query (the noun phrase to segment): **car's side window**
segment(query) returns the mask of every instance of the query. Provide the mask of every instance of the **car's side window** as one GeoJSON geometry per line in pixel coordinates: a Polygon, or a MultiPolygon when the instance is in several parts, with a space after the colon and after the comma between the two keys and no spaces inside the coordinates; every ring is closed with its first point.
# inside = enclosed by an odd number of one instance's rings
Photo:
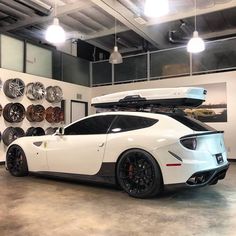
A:
{"type": "Polygon", "coordinates": [[[114,115],[100,115],[102,116],[97,116],[88,118],[77,122],[69,126],[65,129],[65,135],[82,135],[101,134],[106,134],[112,122],[116,116],[114,115]]]}
{"type": "Polygon", "coordinates": [[[109,132],[110,133],[115,133],[128,131],[145,128],[149,127],[155,124],[159,120],[145,117],[134,116],[126,115],[120,115],[115,121],[112,126],[109,132]]]}

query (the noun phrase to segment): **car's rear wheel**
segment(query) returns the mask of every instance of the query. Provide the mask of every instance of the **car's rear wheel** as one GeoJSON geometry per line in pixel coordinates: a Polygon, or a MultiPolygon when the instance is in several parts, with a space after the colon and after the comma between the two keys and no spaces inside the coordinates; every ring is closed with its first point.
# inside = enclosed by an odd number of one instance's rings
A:
{"type": "Polygon", "coordinates": [[[142,150],[138,149],[133,149],[125,152],[121,157],[118,163],[116,171],[117,180],[119,184],[130,196],[138,198],[148,198],[153,197],[161,192],[163,185],[162,177],[160,169],[157,163],[152,156],[148,153],[142,150]]]}
{"type": "Polygon", "coordinates": [[[7,164],[7,168],[12,175],[15,176],[19,177],[28,175],[28,167],[27,162],[24,151],[23,151],[21,147],[17,145],[13,145],[8,149],[6,157],[7,164]]]}

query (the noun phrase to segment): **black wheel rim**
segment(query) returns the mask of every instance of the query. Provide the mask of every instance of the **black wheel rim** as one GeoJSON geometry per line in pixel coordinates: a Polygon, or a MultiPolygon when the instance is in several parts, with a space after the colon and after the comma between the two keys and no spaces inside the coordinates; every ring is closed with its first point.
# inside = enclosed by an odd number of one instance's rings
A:
{"type": "Polygon", "coordinates": [[[10,172],[14,174],[18,174],[21,171],[23,163],[23,156],[22,152],[19,148],[15,147],[13,147],[8,151],[7,160],[7,166],[10,172]]]}
{"type": "Polygon", "coordinates": [[[12,104],[11,108],[9,110],[9,117],[12,122],[21,122],[24,118],[25,114],[25,110],[23,106],[21,104],[17,103],[13,104],[12,104]]]}
{"type": "Polygon", "coordinates": [[[153,187],[155,175],[155,173],[153,165],[146,157],[146,155],[140,152],[133,152],[131,153],[126,155],[122,160],[119,167],[118,174],[119,179],[122,186],[128,193],[137,195],[145,193],[150,191],[153,187]]]}

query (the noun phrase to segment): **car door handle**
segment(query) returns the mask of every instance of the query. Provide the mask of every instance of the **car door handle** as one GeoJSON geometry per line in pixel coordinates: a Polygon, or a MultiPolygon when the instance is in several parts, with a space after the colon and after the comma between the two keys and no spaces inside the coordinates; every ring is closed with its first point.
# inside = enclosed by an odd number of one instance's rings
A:
{"type": "Polygon", "coordinates": [[[102,143],[97,146],[102,147],[104,146],[104,143],[102,143]]]}

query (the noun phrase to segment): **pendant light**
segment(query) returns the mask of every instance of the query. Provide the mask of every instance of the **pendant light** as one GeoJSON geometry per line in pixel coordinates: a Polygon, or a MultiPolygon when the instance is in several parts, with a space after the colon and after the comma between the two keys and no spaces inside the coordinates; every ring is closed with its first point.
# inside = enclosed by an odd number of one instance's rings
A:
{"type": "Polygon", "coordinates": [[[55,44],[57,44],[64,43],[66,39],[65,34],[65,33],[64,29],[60,26],[58,17],[57,19],[56,17],[57,13],[56,12],[57,7],[56,0],[55,0],[54,9],[54,15],[53,24],[48,27],[46,31],[46,34],[45,39],[49,42],[55,44]]]}
{"type": "Polygon", "coordinates": [[[145,3],[144,10],[144,14],[148,17],[158,17],[166,15],[169,11],[169,0],[146,0],[145,3]]]}
{"type": "Polygon", "coordinates": [[[196,4],[196,0],[195,1],[195,29],[193,33],[193,37],[190,39],[187,45],[187,51],[191,53],[197,53],[201,52],[205,50],[205,44],[202,38],[199,37],[196,25],[197,24],[196,21],[197,12],[196,14],[197,7],[196,4]]]}
{"type": "Polygon", "coordinates": [[[109,63],[114,64],[119,64],[123,62],[123,59],[121,54],[119,53],[117,44],[116,31],[116,17],[115,20],[115,44],[113,52],[111,53],[109,59],[109,63]]]}

